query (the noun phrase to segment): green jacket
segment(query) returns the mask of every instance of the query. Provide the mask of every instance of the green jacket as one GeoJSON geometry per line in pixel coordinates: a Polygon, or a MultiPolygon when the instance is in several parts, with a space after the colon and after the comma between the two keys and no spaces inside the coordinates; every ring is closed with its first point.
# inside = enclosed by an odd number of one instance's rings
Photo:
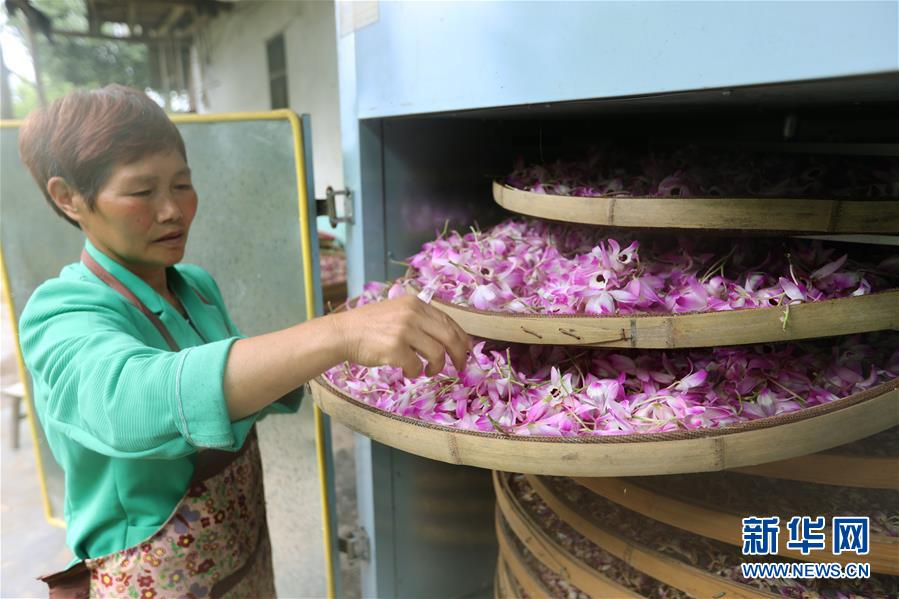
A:
{"type": "Polygon", "coordinates": [[[64,267],[59,276],[39,286],[28,301],[20,320],[20,339],[25,362],[32,377],[35,408],[54,456],[65,472],[65,517],[67,524],[67,544],[78,558],[96,557],[135,545],[153,534],[167,519],[188,487],[199,448],[212,448],[237,451],[256,420],[267,413],[297,411],[302,390],[294,392],[256,414],[231,423],[223,394],[223,374],[231,344],[241,337],[229,316],[217,285],[208,273],[195,265],[179,264],[167,270],[171,287],[184,306],[199,335],[181,314],[141,279],[96,249],[88,240],[85,246],[91,256],[160,317],[181,349],[174,353],[146,315],[91,273],[81,261],[64,267]]]}

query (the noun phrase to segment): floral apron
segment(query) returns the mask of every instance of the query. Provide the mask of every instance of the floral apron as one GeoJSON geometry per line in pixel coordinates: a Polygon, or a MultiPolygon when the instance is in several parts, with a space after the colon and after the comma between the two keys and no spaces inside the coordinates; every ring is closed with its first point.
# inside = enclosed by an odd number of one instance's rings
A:
{"type": "MultiPolygon", "coordinates": [[[[64,571],[40,578],[50,586],[50,598],[127,597],[135,599],[173,598],[196,599],[207,597],[242,597],[263,599],[275,596],[270,543],[267,526],[261,460],[256,432],[253,428],[239,452],[203,450],[198,453],[195,471],[187,490],[171,515],[158,531],[137,545],[103,556],[84,560],[64,571]]],[[[175,352],[178,348],[164,324],[129,290],[84,252],[81,259],[91,271],[142,311],[153,323],[175,352]]]]}

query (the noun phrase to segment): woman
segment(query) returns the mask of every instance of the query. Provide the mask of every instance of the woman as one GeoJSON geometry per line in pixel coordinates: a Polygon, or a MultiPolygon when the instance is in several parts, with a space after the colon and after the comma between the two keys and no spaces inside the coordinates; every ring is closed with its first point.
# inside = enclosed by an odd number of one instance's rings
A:
{"type": "Polygon", "coordinates": [[[19,153],[53,209],[86,235],[81,259],[35,290],[22,315],[19,332],[26,363],[34,381],[35,406],[53,454],[65,471],[67,542],[79,561],[65,572],[46,577],[53,594],[89,590],[92,596],[274,596],[259,455],[253,425],[263,414],[295,412],[299,406],[299,387],[331,366],[347,360],[365,365],[397,364],[411,377],[420,373],[424,357],[429,375],[441,371],[447,352],[460,369],[471,341],[450,318],[414,298],[402,298],[320,318],[265,335],[243,338],[232,323],[214,278],[197,266],[180,264],[198,203],[181,135],[162,110],[144,94],[118,85],[95,91],[72,93],[28,117],[20,132],[19,153]]]}

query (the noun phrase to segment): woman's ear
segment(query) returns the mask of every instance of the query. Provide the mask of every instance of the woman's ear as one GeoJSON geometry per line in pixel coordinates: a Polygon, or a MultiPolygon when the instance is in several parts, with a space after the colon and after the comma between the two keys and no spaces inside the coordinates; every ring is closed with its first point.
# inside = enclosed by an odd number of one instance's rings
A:
{"type": "Polygon", "coordinates": [[[47,191],[54,203],[67,217],[76,222],[81,223],[82,219],[81,215],[86,206],[83,197],[66,182],[62,177],[55,176],[50,178],[47,184],[47,191]]]}

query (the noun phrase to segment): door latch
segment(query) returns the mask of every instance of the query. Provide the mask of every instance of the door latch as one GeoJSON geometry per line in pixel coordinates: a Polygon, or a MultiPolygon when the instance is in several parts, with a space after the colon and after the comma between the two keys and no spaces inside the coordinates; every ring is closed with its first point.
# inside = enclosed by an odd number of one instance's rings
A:
{"type": "Polygon", "coordinates": [[[345,553],[348,559],[352,563],[358,561],[368,562],[370,559],[370,543],[368,535],[362,527],[355,527],[344,534],[339,536],[338,541],[338,548],[340,552],[345,553]]]}
{"type": "Polygon", "coordinates": [[[354,224],[352,193],[350,189],[335,190],[329,185],[326,190],[326,195],[325,199],[316,199],[316,211],[318,216],[327,216],[332,227],[336,227],[339,222],[354,224]],[[338,209],[338,195],[340,200],[340,209],[338,209]]]}

